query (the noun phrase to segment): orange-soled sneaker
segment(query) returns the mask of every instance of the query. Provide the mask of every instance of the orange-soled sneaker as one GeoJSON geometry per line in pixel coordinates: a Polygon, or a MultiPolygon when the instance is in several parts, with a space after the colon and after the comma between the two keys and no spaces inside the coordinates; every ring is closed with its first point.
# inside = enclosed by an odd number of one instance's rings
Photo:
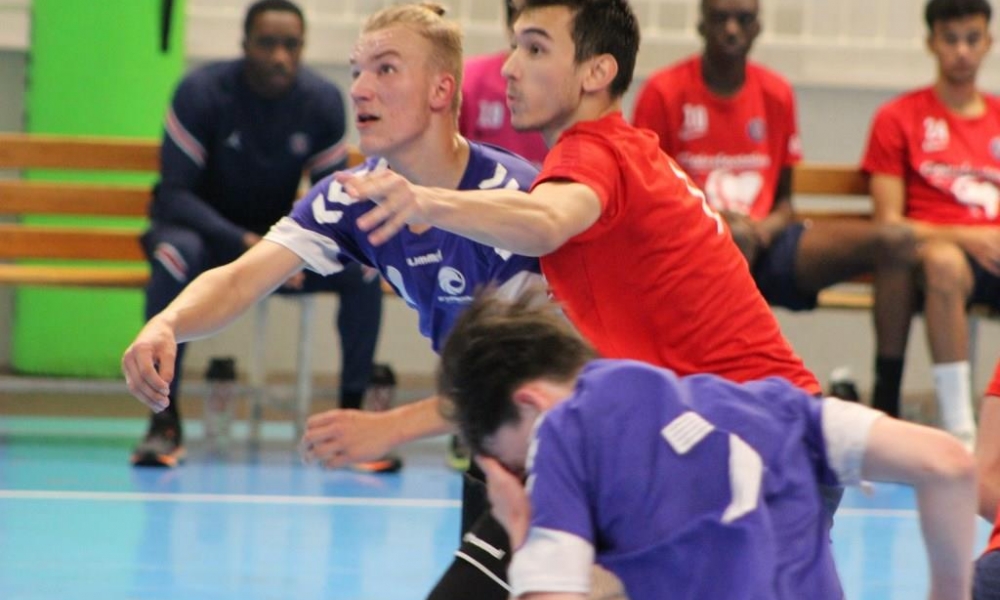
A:
{"type": "Polygon", "coordinates": [[[403,465],[402,459],[394,454],[390,454],[378,460],[360,462],[352,464],[350,468],[355,471],[365,473],[387,474],[399,472],[403,465]]]}
{"type": "Polygon", "coordinates": [[[165,419],[154,419],[146,436],[133,451],[129,462],[134,466],[174,468],[184,460],[185,450],[181,443],[180,428],[175,420],[165,419]]]}

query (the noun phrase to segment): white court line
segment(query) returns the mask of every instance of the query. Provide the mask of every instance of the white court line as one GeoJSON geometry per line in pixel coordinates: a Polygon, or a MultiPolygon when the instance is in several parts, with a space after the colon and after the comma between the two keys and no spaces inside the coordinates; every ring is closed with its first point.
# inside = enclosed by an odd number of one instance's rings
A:
{"type": "MultiPolygon", "coordinates": [[[[412,508],[461,508],[461,500],[380,498],[364,497],[330,497],[222,494],[158,493],[100,492],[21,490],[0,490],[0,500],[40,500],[108,502],[153,502],[247,504],[268,504],[314,506],[370,506],[412,508]]],[[[915,509],[879,509],[839,508],[833,518],[853,517],[917,518],[918,514],[915,509]]]]}
{"type": "Polygon", "coordinates": [[[98,492],[24,490],[0,490],[0,500],[42,500],[65,501],[118,502],[153,502],[198,503],[293,505],[308,506],[367,506],[409,508],[460,508],[461,504],[460,500],[412,499],[357,497],[334,497],[216,494],[161,493],[98,492]]]}

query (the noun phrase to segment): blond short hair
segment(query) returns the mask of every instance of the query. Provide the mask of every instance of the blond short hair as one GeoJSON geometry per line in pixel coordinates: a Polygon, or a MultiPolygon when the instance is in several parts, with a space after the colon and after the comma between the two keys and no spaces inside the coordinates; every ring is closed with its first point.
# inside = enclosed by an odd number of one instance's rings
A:
{"type": "Polygon", "coordinates": [[[462,31],[456,23],[444,18],[446,8],[434,2],[421,2],[391,6],[378,11],[367,19],[362,28],[362,34],[395,26],[406,26],[429,41],[432,47],[431,60],[433,66],[446,72],[454,77],[456,84],[456,92],[452,100],[452,110],[457,115],[461,105],[461,92],[463,68],[463,58],[462,31]]]}

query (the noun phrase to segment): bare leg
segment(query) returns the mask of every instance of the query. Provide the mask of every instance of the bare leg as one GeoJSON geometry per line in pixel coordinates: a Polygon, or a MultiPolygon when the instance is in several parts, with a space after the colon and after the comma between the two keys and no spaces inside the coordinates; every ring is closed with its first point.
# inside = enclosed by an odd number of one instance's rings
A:
{"type": "Polygon", "coordinates": [[[965,306],[973,286],[973,274],[967,258],[957,245],[945,242],[929,242],[923,246],[920,253],[922,264],[926,299],[924,308],[933,363],[948,363],[968,360],[968,324],[965,306]]]}
{"type": "Polygon", "coordinates": [[[903,363],[913,313],[916,309],[914,271],[917,260],[915,239],[911,227],[900,224],[878,224],[856,218],[815,222],[804,231],[799,244],[796,267],[796,279],[802,291],[813,293],[823,288],[865,273],[874,272],[873,290],[875,302],[873,312],[876,340],[875,384],[871,404],[891,415],[898,416],[903,363]]]}
{"type": "Polygon", "coordinates": [[[934,365],[933,372],[942,425],[969,446],[974,444],[975,436],[968,350],[968,324],[965,306],[973,288],[974,278],[968,259],[957,245],[945,242],[932,242],[924,245],[921,252],[925,289],[925,317],[934,365]]]}

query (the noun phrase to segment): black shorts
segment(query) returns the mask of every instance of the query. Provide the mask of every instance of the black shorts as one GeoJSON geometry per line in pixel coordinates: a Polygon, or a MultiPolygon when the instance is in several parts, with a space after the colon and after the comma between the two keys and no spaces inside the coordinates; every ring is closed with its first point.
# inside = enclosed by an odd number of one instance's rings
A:
{"type": "Polygon", "coordinates": [[[976,561],[973,588],[973,600],[1000,600],[1000,550],[994,550],[983,555],[976,561]]]}
{"type": "Polygon", "coordinates": [[[511,557],[509,539],[503,527],[491,515],[482,473],[473,460],[468,473],[464,474],[463,489],[462,539],[453,562],[428,596],[426,600],[465,600],[471,598],[478,600],[509,600],[511,591],[506,579],[511,557]]]}
{"type": "Polygon", "coordinates": [[[807,225],[801,222],[795,222],[784,229],[774,239],[770,247],[758,254],[751,271],[758,288],[769,305],[778,306],[795,311],[813,310],[817,304],[818,293],[803,293],[798,290],[795,272],[798,245],[807,225]]]}

